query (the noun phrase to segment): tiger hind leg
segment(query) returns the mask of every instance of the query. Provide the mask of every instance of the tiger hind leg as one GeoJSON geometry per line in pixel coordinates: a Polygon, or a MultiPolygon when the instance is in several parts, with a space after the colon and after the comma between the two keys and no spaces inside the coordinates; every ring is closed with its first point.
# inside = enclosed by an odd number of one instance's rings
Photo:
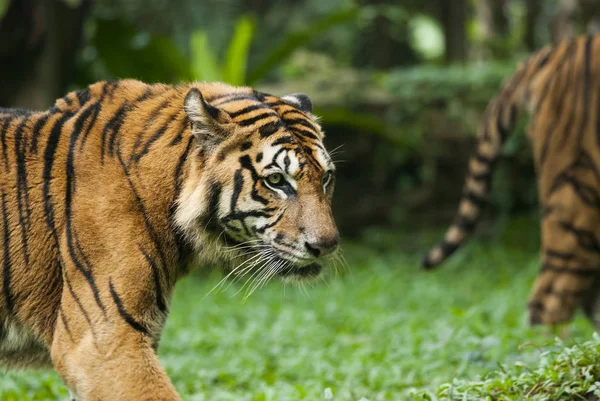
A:
{"type": "Polygon", "coordinates": [[[551,215],[545,216],[542,225],[542,241],[541,270],[535,283],[528,304],[529,320],[531,324],[555,325],[569,322],[577,308],[588,303],[588,309],[592,314],[595,309],[592,301],[588,300],[598,277],[598,264],[600,260],[600,240],[594,229],[596,219],[589,216],[570,215],[571,219],[566,219],[565,214],[554,211],[551,215]]]}

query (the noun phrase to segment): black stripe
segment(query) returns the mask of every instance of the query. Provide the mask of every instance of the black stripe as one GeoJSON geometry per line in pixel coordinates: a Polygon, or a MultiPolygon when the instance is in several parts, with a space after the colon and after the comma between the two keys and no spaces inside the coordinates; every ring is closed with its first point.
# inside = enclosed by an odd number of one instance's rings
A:
{"type": "Polygon", "coordinates": [[[265,101],[266,96],[271,96],[267,94],[256,90],[253,90],[253,94],[258,101],[263,102],[265,101]]]}
{"type": "Polygon", "coordinates": [[[23,134],[24,129],[28,121],[24,119],[18,126],[15,131],[14,138],[17,169],[16,180],[18,214],[19,216],[19,223],[21,231],[21,243],[25,264],[29,265],[28,235],[30,224],[30,217],[31,213],[29,193],[27,178],[26,154],[27,142],[27,138],[23,134]]]}
{"type": "Polygon", "coordinates": [[[114,93],[115,93],[119,86],[119,81],[106,81],[106,83],[103,89],[109,97],[109,102],[113,102],[114,93]]]}
{"type": "Polygon", "coordinates": [[[261,121],[266,119],[275,117],[279,120],[279,115],[276,113],[272,112],[268,112],[266,113],[262,113],[253,117],[241,120],[236,122],[239,126],[245,127],[253,125],[261,121]]]}
{"type": "Polygon", "coordinates": [[[270,218],[273,216],[269,213],[276,211],[276,208],[267,208],[260,210],[242,211],[238,211],[234,214],[229,214],[220,219],[222,222],[226,223],[237,220],[240,221],[246,218],[251,217],[265,217],[270,218]]]}
{"type": "Polygon", "coordinates": [[[271,145],[272,146],[280,145],[282,144],[286,144],[295,143],[295,141],[293,137],[289,136],[284,136],[274,141],[271,145]]]}
{"type": "Polygon", "coordinates": [[[176,116],[176,115],[168,118],[168,120],[152,135],[144,145],[142,149],[134,158],[135,162],[139,162],[143,156],[149,153],[151,146],[164,135],[167,130],[169,126],[176,116]]]}
{"type": "Polygon", "coordinates": [[[448,256],[452,254],[458,249],[459,245],[460,244],[454,243],[450,243],[445,240],[443,240],[439,245],[439,246],[442,251],[443,255],[447,257],[448,256]]]}
{"type": "Polygon", "coordinates": [[[267,231],[265,230],[274,226],[282,219],[285,214],[283,212],[279,214],[279,215],[273,222],[262,225],[264,226],[254,228],[254,231],[259,234],[261,234],[267,231]]]}
{"type": "Polygon", "coordinates": [[[475,217],[471,217],[463,215],[459,215],[456,219],[453,224],[463,231],[468,232],[472,232],[475,228],[478,222],[476,216],[475,217]]]}
{"type": "Polygon", "coordinates": [[[107,90],[110,90],[109,85],[104,85],[101,93],[99,98],[94,104],[90,106],[91,112],[92,114],[86,130],[83,134],[80,141],[79,150],[81,151],[85,145],[92,128],[95,128],[95,124],[98,116],[102,109],[102,104],[107,94],[107,90]]]}
{"type": "MultiPolygon", "coordinates": [[[[184,166],[189,154],[192,149],[193,141],[193,137],[189,137],[187,145],[185,149],[180,156],[174,172],[174,193],[173,198],[169,212],[169,221],[173,222],[178,203],[177,204],[183,183],[184,166]]],[[[185,267],[187,261],[191,253],[185,238],[181,230],[175,229],[175,239],[178,256],[178,263],[180,267],[185,267]]]]}
{"type": "Polygon", "coordinates": [[[33,154],[37,154],[38,148],[38,144],[41,134],[40,132],[43,128],[51,115],[48,113],[41,116],[36,122],[33,127],[31,135],[31,145],[30,150],[33,154]]]}
{"type": "Polygon", "coordinates": [[[541,272],[549,271],[558,274],[562,274],[573,275],[581,277],[594,277],[600,274],[600,270],[594,268],[578,267],[561,267],[546,263],[542,265],[541,272]]]}
{"type": "Polygon", "coordinates": [[[182,141],[183,137],[187,130],[189,126],[189,122],[187,118],[185,118],[181,120],[181,127],[177,134],[172,140],[169,144],[170,147],[176,145],[182,141]]]}
{"type": "Polygon", "coordinates": [[[296,126],[292,128],[292,129],[294,133],[295,134],[305,140],[309,139],[317,142],[317,144],[320,140],[313,132],[301,127],[296,126]]]}
{"type": "Polygon", "coordinates": [[[546,160],[550,143],[555,133],[560,128],[561,124],[556,123],[563,118],[562,111],[566,109],[564,105],[567,97],[566,93],[574,88],[569,82],[570,72],[571,68],[577,59],[572,53],[577,50],[576,44],[573,40],[565,52],[565,55],[553,75],[558,74],[566,63],[565,77],[558,76],[556,79],[560,81],[564,81],[563,85],[559,92],[552,97],[558,102],[555,110],[560,111],[552,114],[553,121],[548,125],[550,129],[543,137],[545,138],[540,156],[539,168],[541,168],[546,160]]]}
{"type": "Polygon", "coordinates": [[[147,234],[154,244],[155,249],[159,256],[161,263],[165,269],[168,265],[166,256],[161,246],[160,237],[155,230],[143,201],[131,178],[129,170],[123,158],[119,145],[117,143],[116,155],[121,165],[131,191],[134,197],[138,211],[141,214],[147,234]]]}
{"type": "Polygon", "coordinates": [[[137,246],[150,266],[152,271],[155,289],[155,295],[157,306],[160,311],[164,313],[167,309],[167,308],[163,294],[162,285],[160,279],[160,272],[159,268],[152,257],[143,249],[139,246],[137,246]]]}
{"type": "Polygon", "coordinates": [[[274,167],[280,167],[278,163],[277,164],[277,160],[282,153],[288,151],[288,149],[284,148],[279,148],[276,153],[273,155],[271,163],[267,164],[264,168],[265,170],[274,167]]]}
{"type": "Polygon", "coordinates": [[[138,322],[126,311],[124,306],[112,283],[112,279],[109,279],[109,287],[111,295],[120,315],[127,324],[133,328],[133,329],[146,335],[150,334],[149,333],[148,329],[138,322]]]}
{"type": "Polygon", "coordinates": [[[243,187],[244,181],[242,171],[243,170],[239,169],[235,171],[233,182],[234,180],[234,186],[232,196],[231,195],[230,211],[232,214],[235,213],[237,203],[240,194],[243,187]]]}
{"type": "Polygon", "coordinates": [[[469,201],[475,205],[479,208],[480,208],[484,207],[486,203],[486,199],[480,195],[471,191],[467,190],[463,195],[463,199],[465,199],[469,201]]]}
{"type": "Polygon", "coordinates": [[[577,228],[568,222],[560,222],[561,227],[566,231],[574,235],[580,247],[588,251],[596,253],[600,253],[600,243],[593,232],[585,229],[577,228]]]}
{"type": "Polygon", "coordinates": [[[256,171],[249,156],[245,155],[240,157],[239,161],[242,167],[250,171],[253,182],[253,187],[251,193],[252,199],[265,205],[269,203],[267,199],[264,198],[259,195],[257,187],[260,181],[260,177],[256,171]]]}
{"type": "Polygon", "coordinates": [[[497,112],[496,119],[496,129],[500,138],[501,143],[504,143],[508,135],[508,129],[503,126],[502,121],[503,110],[502,105],[499,105],[499,111],[497,112]]]}
{"type": "Polygon", "coordinates": [[[302,148],[304,155],[309,162],[318,170],[322,170],[322,167],[318,160],[314,157],[313,153],[313,149],[308,146],[304,145],[302,148]]]}
{"type": "Polygon", "coordinates": [[[61,135],[63,125],[67,120],[73,116],[73,112],[67,112],[60,117],[54,124],[49,135],[44,153],[43,184],[43,198],[46,221],[57,246],[58,246],[59,240],[55,224],[54,207],[52,201],[52,196],[50,192],[50,186],[53,178],[52,175],[52,171],[55,159],[55,155],[61,135]]]}
{"type": "Polygon", "coordinates": [[[600,196],[597,191],[596,187],[587,185],[578,181],[575,177],[565,173],[558,176],[549,193],[550,194],[559,189],[562,185],[566,183],[571,185],[573,189],[583,202],[587,205],[600,211],[600,196]]]}
{"type": "Polygon", "coordinates": [[[64,279],[67,284],[67,287],[72,297],[84,316],[84,317],[90,328],[95,343],[95,331],[90,318],[81,301],[77,295],[75,293],[70,281],[66,275],[64,279]]]}
{"type": "Polygon", "coordinates": [[[265,124],[258,128],[259,133],[261,137],[262,138],[266,138],[274,134],[281,128],[285,127],[284,123],[280,120],[276,120],[265,124]]]}
{"type": "Polygon", "coordinates": [[[553,250],[547,249],[543,251],[546,257],[547,256],[553,258],[559,259],[565,262],[575,259],[575,254],[570,252],[564,252],[553,250]]]}
{"type": "MultiPolygon", "coordinates": [[[[308,121],[304,118],[297,118],[293,119],[287,119],[283,121],[289,126],[300,125],[300,126],[308,128],[312,134],[315,130],[315,126],[308,121]]],[[[319,139],[316,137],[315,135],[315,139],[319,139]]]]}
{"type": "Polygon", "coordinates": [[[104,86],[100,97],[97,102],[90,107],[93,111],[91,112],[93,113],[87,126],[86,130],[83,134],[80,143],[79,150],[81,151],[85,145],[92,128],[95,128],[95,124],[98,116],[102,109],[102,104],[106,95],[106,86],[104,86]]]}
{"type": "Polygon", "coordinates": [[[8,172],[10,171],[10,167],[7,150],[6,135],[15,117],[16,116],[12,115],[4,119],[2,128],[0,131],[0,140],[2,147],[2,155],[4,162],[5,171],[8,172]]]}
{"type": "Polygon", "coordinates": [[[229,113],[230,117],[233,119],[256,110],[263,109],[269,109],[271,108],[261,103],[260,103],[258,104],[251,105],[237,111],[229,113]]]}
{"type": "Polygon", "coordinates": [[[485,156],[478,153],[477,153],[474,155],[474,159],[483,164],[490,165],[494,163],[493,159],[485,156]]]}
{"type": "Polygon", "coordinates": [[[3,225],[3,244],[4,248],[3,253],[3,291],[7,310],[10,315],[14,314],[14,301],[11,289],[11,265],[10,242],[10,231],[6,201],[6,194],[2,191],[0,195],[1,200],[0,205],[0,211],[2,215],[3,225]]]}
{"type": "MultiPolygon", "coordinates": [[[[229,216],[237,216],[236,208],[238,200],[244,184],[244,180],[242,172],[242,169],[239,169],[235,172],[233,182],[234,180],[234,185],[233,192],[231,197],[230,206],[230,212],[229,216]]],[[[240,224],[241,222],[242,227],[247,235],[251,235],[251,234],[246,223],[243,219],[239,219],[240,224]]]]}
{"type": "Polygon", "coordinates": [[[82,89],[84,90],[80,90],[76,91],[76,95],[79,101],[80,106],[82,107],[88,102],[90,98],[89,89],[82,89]]]}
{"type": "Polygon", "coordinates": [[[187,159],[192,148],[193,141],[193,137],[190,137],[186,146],[179,159],[175,169],[174,176],[174,184],[175,182],[174,189],[175,187],[173,201],[175,203],[179,197],[183,180],[182,176],[183,172],[183,168],[184,164],[187,159]]]}
{"type": "Polygon", "coordinates": [[[246,94],[226,94],[222,95],[218,95],[210,98],[211,99],[205,99],[209,102],[214,106],[218,106],[234,102],[241,100],[256,100],[256,98],[250,95],[246,94]]]}
{"type": "Polygon", "coordinates": [[[62,306],[60,306],[58,312],[60,318],[64,328],[68,335],[72,343],[73,341],[74,343],[74,339],[67,320],[64,314],[62,306]]]}
{"type": "Polygon", "coordinates": [[[74,154],[77,142],[83,129],[83,126],[91,114],[93,107],[88,107],[80,113],[75,122],[73,130],[71,134],[66,163],[66,180],[65,203],[65,224],[68,253],[77,270],[82,274],[88,283],[93,293],[94,298],[98,306],[105,315],[106,310],[104,305],[101,300],[99,291],[94,279],[92,270],[92,266],[84,252],[80,246],[76,246],[76,235],[72,225],[72,199],[75,192],[76,181],[74,162],[74,154]],[[83,260],[80,259],[80,255],[83,260]]]}
{"type": "Polygon", "coordinates": [[[120,128],[124,121],[126,115],[129,110],[129,104],[126,100],[119,108],[112,118],[106,123],[102,132],[101,139],[101,162],[104,162],[105,149],[107,145],[108,147],[108,151],[110,156],[114,156],[114,149],[115,139],[118,132],[120,128]],[[108,144],[107,143],[107,137],[110,131],[110,137],[108,137],[108,144]]]}
{"type": "Polygon", "coordinates": [[[144,92],[142,95],[135,99],[134,103],[140,103],[150,98],[152,94],[152,89],[149,85],[144,91],[144,92]]]}
{"type": "Polygon", "coordinates": [[[206,214],[202,217],[203,224],[209,232],[216,233],[220,232],[221,230],[218,223],[219,219],[219,209],[220,197],[222,190],[222,188],[220,184],[216,182],[211,182],[209,190],[209,202],[206,214]]]}

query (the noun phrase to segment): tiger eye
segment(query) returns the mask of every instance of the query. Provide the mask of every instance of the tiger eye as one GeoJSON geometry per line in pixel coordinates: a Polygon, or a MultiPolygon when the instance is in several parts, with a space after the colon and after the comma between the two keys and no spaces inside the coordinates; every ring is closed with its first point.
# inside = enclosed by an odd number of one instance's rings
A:
{"type": "Polygon", "coordinates": [[[272,185],[278,185],[282,184],[283,180],[284,180],[282,174],[280,173],[275,173],[268,176],[267,177],[267,181],[272,185]]]}

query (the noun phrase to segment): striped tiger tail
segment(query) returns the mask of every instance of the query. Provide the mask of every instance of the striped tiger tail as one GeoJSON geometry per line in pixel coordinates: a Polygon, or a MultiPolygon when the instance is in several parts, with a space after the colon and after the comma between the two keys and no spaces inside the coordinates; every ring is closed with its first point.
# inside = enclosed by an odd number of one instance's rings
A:
{"type": "Polygon", "coordinates": [[[469,160],[468,170],[465,180],[462,194],[454,221],[446,232],[442,241],[428,251],[422,262],[422,266],[426,269],[433,269],[442,263],[460,247],[470,236],[481,219],[483,209],[488,200],[494,168],[503,146],[510,133],[514,130],[517,119],[525,107],[530,108],[541,100],[531,94],[530,84],[538,74],[549,62],[555,51],[550,47],[546,47],[530,56],[505,82],[499,94],[488,103],[483,120],[478,130],[475,148],[469,160]]]}

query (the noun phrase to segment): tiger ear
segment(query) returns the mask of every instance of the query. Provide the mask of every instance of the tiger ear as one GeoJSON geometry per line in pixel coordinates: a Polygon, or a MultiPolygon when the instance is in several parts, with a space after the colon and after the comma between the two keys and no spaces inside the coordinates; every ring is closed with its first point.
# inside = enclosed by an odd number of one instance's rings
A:
{"type": "Polygon", "coordinates": [[[215,107],[208,104],[204,99],[199,89],[195,88],[191,88],[188,92],[184,100],[184,109],[191,122],[192,128],[192,134],[198,139],[209,137],[216,138],[223,137],[226,132],[225,125],[231,123],[230,117],[223,111],[215,107]]]}
{"type": "Polygon", "coordinates": [[[308,95],[301,93],[296,93],[284,96],[283,95],[282,100],[283,100],[304,112],[308,113],[312,113],[312,103],[308,95]]]}

